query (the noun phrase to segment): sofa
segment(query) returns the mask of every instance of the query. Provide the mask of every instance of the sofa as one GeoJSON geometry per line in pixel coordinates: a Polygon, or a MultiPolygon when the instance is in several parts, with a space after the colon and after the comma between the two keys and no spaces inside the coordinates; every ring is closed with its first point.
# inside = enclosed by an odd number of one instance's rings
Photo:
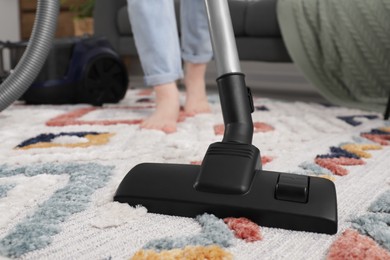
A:
{"type": "MultiPolygon", "coordinates": [[[[278,62],[290,62],[291,60],[284,43],[282,39],[276,15],[276,0],[228,0],[237,47],[240,60],[278,62]]],[[[135,45],[127,10],[127,4],[126,0],[96,0],[94,14],[95,27],[93,32],[97,36],[103,36],[107,38],[117,52],[123,56],[127,55],[132,56],[137,55],[137,51],[135,45]]],[[[176,16],[179,17],[179,0],[175,0],[176,9],[176,16]]]]}

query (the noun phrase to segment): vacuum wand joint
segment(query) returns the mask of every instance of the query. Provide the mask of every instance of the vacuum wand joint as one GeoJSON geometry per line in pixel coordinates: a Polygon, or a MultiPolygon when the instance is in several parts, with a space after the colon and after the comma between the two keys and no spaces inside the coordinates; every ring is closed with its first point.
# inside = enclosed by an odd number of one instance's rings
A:
{"type": "Polygon", "coordinates": [[[231,142],[248,144],[252,144],[253,132],[253,123],[251,114],[254,110],[253,100],[250,89],[246,85],[243,73],[232,73],[231,74],[227,74],[217,79],[218,86],[221,105],[225,128],[223,142],[231,142]]]}
{"type": "Polygon", "coordinates": [[[206,192],[228,194],[245,194],[250,190],[256,171],[261,170],[260,152],[258,148],[250,144],[230,143],[217,142],[210,145],[202,162],[199,174],[194,186],[195,190],[206,192]]]}

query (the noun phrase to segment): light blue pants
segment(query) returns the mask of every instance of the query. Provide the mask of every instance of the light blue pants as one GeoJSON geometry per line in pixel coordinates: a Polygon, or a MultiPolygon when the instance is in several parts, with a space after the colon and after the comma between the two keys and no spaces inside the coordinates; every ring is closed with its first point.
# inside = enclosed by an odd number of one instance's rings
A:
{"type": "Polygon", "coordinates": [[[172,82],[183,77],[182,60],[192,63],[206,63],[212,59],[212,49],[204,0],[181,0],[180,7],[180,11],[181,45],[179,39],[173,0],[127,0],[128,4],[128,10],[137,49],[145,76],[145,84],[149,86],[153,86],[172,82]]]}

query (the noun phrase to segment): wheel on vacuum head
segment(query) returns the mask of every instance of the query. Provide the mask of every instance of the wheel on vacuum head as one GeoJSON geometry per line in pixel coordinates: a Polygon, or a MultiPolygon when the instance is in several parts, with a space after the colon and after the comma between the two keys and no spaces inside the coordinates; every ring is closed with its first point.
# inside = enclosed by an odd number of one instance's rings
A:
{"type": "Polygon", "coordinates": [[[128,76],[126,68],[118,58],[108,55],[99,55],[91,60],[87,65],[84,71],[82,81],[79,85],[77,90],[78,102],[83,103],[87,103],[100,106],[104,103],[115,103],[122,99],[126,93],[128,85],[128,76]]]}

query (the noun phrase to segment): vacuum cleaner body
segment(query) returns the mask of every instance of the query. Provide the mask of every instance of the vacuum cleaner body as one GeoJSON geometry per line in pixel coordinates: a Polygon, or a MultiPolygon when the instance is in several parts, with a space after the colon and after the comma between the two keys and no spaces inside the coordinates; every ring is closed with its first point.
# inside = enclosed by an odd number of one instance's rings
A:
{"type": "MultiPolygon", "coordinates": [[[[29,104],[63,104],[86,103],[97,105],[101,105],[104,103],[115,103],[122,99],[127,91],[128,83],[128,78],[127,69],[116,52],[112,48],[107,40],[103,38],[93,37],[82,37],[80,38],[65,38],[55,40],[48,57],[41,71],[34,82],[28,89],[20,99],[29,104]]],[[[27,42],[19,43],[8,43],[11,55],[11,66],[16,66],[27,45],[27,42]]]]}
{"type": "Polygon", "coordinates": [[[226,0],[205,0],[218,75],[217,81],[225,128],[223,140],[210,145],[204,157],[201,165],[161,164],[148,163],[137,165],[123,179],[116,192],[114,200],[132,205],[144,205],[150,212],[191,217],[207,212],[221,218],[228,217],[246,217],[264,226],[332,234],[337,233],[337,203],[335,185],[327,179],[284,173],[262,171],[259,149],[252,145],[253,125],[251,114],[254,110],[253,101],[250,89],[245,84],[244,76],[241,72],[228,7],[226,0]]]}

